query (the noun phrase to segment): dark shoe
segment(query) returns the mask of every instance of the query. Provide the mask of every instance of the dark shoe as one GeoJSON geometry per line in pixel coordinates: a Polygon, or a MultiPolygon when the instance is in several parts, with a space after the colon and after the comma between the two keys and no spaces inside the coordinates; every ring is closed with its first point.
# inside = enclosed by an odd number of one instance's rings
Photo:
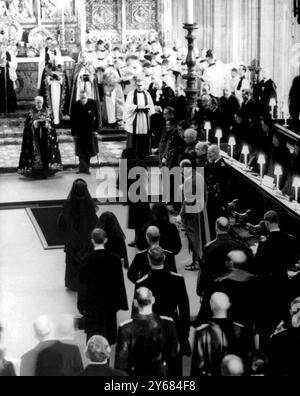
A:
{"type": "Polygon", "coordinates": [[[134,241],[130,243],[127,245],[131,248],[135,248],[137,243],[138,242],[134,241]]]}

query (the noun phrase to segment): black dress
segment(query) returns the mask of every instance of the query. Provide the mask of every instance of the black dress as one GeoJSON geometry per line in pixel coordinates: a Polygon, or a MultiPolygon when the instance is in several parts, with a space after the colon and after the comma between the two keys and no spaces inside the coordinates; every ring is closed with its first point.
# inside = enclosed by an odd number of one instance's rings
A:
{"type": "Polygon", "coordinates": [[[13,81],[11,80],[9,75],[10,69],[9,62],[11,62],[11,55],[6,51],[6,66],[0,67],[0,113],[7,113],[5,112],[11,113],[15,112],[17,108],[17,101],[16,94],[13,81]]]}
{"type": "Polygon", "coordinates": [[[96,207],[94,210],[87,207],[84,201],[78,200],[72,203],[70,200],[68,200],[58,220],[58,224],[60,228],[65,234],[66,271],[65,276],[65,284],[66,288],[72,291],[78,291],[80,287],[79,280],[79,273],[83,260],[90,250],[90,236],[97,223],[96,207]]]}

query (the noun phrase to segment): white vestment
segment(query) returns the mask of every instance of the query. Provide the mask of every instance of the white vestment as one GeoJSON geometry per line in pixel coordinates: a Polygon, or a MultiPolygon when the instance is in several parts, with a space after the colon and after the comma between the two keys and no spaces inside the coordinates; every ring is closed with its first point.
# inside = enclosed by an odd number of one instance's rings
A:
{"type": "Polygon", "coordinates": [[[134,104],[134,96],[136,91],[132,90],[128,94],[124,109],[124,116],[125,128],[127,132],[132,134],[134,133],[142,135],[145,135],[149,133],[150,122],[150,118],[155,112],[153,101],[149,92],[145,91],[137,93],[137,104],[134,104]],[[145,107],[147,104],[151,107],[147,113],[143,112],[136,112],[138,106],[145,107]],[[136,129],[134,132],[134,126],[136,120],[136,129]],[[145,99],[146,94],[148,104],[145,99]]]}

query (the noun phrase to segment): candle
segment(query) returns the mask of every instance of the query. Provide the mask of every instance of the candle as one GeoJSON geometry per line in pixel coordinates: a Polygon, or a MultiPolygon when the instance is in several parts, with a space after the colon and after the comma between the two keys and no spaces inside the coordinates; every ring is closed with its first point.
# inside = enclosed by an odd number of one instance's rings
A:
{"type": "Polygon", "coordinates": [[[248,164],[248,156],[250,153],[249,148],[246,144],[244,147],[243,145],[242,153],[244,156],[244,162],[246,168],[248,164]]]}
{"type": "Polygon", "coordinates": [[[205,122],[204,128],[206,131],[206,141],[209,142],[209,133],[211,129],[211,124],[208,120],[207,122],[205,122]]]}
{"type": "Polygon", "coordinates": [[[187,0],[187,15],[188,15],[187,19],[187,23],[193,25],[195,21],[194,20],[194,0],[187,0]]]}
{"type": "Polygon", "coordinates": [[[262,154],[260,154],[258,158],[258,163],[260,166],[260,178],[263,179],[263,172],[264,166],[266,163],[266,159],[264,155],[262,154]]]}
{"type": "Polygon", "coordinates": [[[231,136],[229,139],[229,142],[228,143],[231,149],[231,158],[233,158],[234,148],[234,147],[236,144],[236,142],[235,137],[231,136]]]}
{"type": "Polygon", "coordinates": [[[218,147],[222,146],[221,145],[221,140],[223,136],[222,130],[219,128],[216,130],[216,134],[215,137],[217,138],[218,142],[218,147]]]}
{"type": "Polygon", "coordinates": [[[283,174],[283,171],[281,166],[280,165],[276,165],[275,167],[274,174],[276,177],[277,182],[276,184],[277,190],[279,190],[280,184],[280,178],[283,174]]]}
{"type": "Polygon", "coordinates": [[[295,177],[293,183],[293,188],[295,188],[295,196],[296,206],[296,210],[297,210],[299,194],[300,183],[300,179],[299,177],[295,177]]]}
{"type": "Polygon", "coordinates": [[[272,116],[273,119],[274,117],[274,112],[276,105],[276,101],[273,97],[270,101],[271,110],[272,116]]]}

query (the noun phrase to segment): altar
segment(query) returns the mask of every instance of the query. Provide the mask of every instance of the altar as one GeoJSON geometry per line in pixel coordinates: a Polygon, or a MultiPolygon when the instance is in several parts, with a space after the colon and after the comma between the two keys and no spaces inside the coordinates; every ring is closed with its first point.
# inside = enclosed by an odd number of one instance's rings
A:
{"type": "MultiPolygon", "coordinates": [[[[39,57],[31,58],[25,57],[27,58],[17,58],[18,63],[17,74],[18,78],[17,85],[17,95],[18,105],[22,107],[27,107],[27,105],[31,104],[33,100],[38,94],[37,84],[38,84],[39,57]]],[[[71,82],[75,61],[70,57],[67,56],[63,57],[64,67],[67,73],[70,82],[71,82]]]]}

